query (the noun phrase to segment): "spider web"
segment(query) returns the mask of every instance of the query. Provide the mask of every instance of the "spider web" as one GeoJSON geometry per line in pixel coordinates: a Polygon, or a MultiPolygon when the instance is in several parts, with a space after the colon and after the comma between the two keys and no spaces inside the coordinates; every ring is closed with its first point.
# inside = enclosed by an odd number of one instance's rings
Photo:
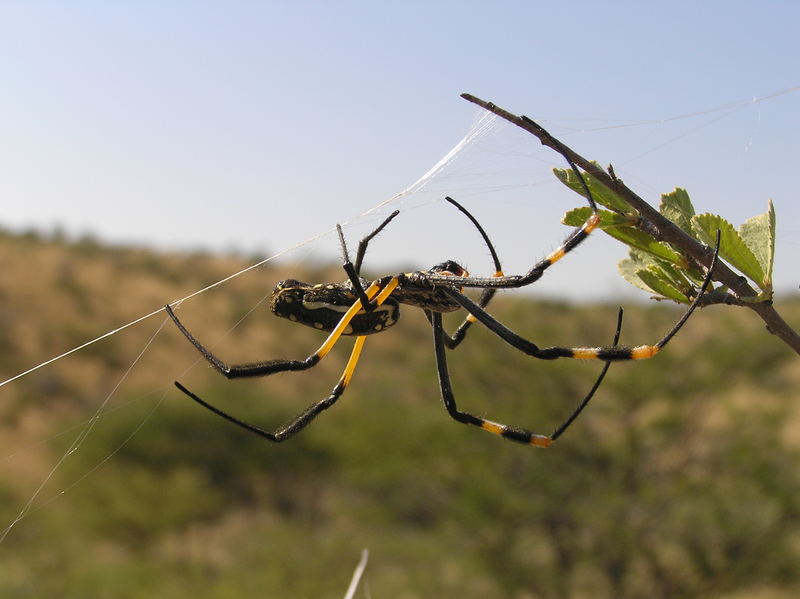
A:
{"type": "MultiPolygon", "coordinates": [[[[129,442],[158,409],[172,385],[167,385],[158,392],[156,402],[133,430],[112,452],[104,457],[93,467],[64,488],[37,503],[45,488],[68,458],[77,452],[103,416],[109,414],[108,405],[112,398],[150,348],[168,320],[163,317],[155,331],[89,419],[76,427],[77,431],[72,441],[10,523],[0,530],[0,545],[18,523],[50,504],[107,462],[129,442]]],[[[497,119],[494,115],[482,112],[462,139],[421,177],[406,188],[346,222],[343,227],[368,216],[421,190],[451,163],[464,148],[491,129],[497,119]]],[[[1,388],[69,356],[161,314],[165,308],[160,307],[124,324],[31,367],[0,382],[1,388]]],[[[332,228],[268,257],[170,303],[175,308],[183,302],[226,283],[295,250],[302,248],[336,230],[332,228]]],[[[228,334],[265,300],[266,295],[229,329],[228,334]]],[[[182,373],[188,372],[200,359],[195,359],[182,373]]]]}
{"type": "MultiPolygon", "coordinates": [[[[480,110],[467,133],[426,172],[406,188],[342,223],[357,239],[358,230],[368,230],[398,205],[406,214],[438,205],[446,193],[461,198],[477,198],[489,207],[488,221],[501,218],[500,213],[515,200],[507,199],[524,189],[555,185],[549,170],[554,163],[560,166],[559,157],[541,147],[527,134],[480,110]],[[532,169],[530,164],[537,164],[540,168],[532,169]]],[[[603,135],[621,129],[644,130],[663,130],[663,125],[678,123],[686,125],[676,132],[671,129],[662,137],[646,135],[636,150],[614,164],[617,170],[652,154],[755,105],[800,90],[800,85],[760,97],[660,119],[646,119],[604,122],[592,121],[576,127],[577,119],[544,119],[543,123],[556,135],[568,143],[576,136],[599,147],[604,144],[603,135]]],[[[1,544],[19,523],[52,503],[106,463],[130,441],[160,407],[171,385],[171,379],[150,395],[151,403],[130,431],[110,453],[98,460],[96,465],[49,495],[46,490],[54,476],[94,431],[97,423],[127,405],[110,407],[111,400],[152,347],[168,319],[162,317],[154,330],[142,343],[140,351],[132,360],[89,419],[58,434],[71,439],[58,460],[34,489],[15,517],[0,532],[1,544]]],[[[125,331],[143,326],[146,321],[162,316],[163,307],[158,307],[137,318],[39,363],[0,382],[1,388],[125,331]]],[[[174,306],[227,283],[240,276],[333,234],[332,227],[170,303],[174,306]]],[[[228,334],[265,300],[265,296],[229,329],[228,334]]],[[[510,273],[530,263],[530,256],[523,256],[519,264],[512,264],[510,273]]],[[[178,377],[200,362],[199,357],[181,371],[178,377]]],[[[555,211],[562,212],[573,204],[558,203],[555,211]]],[[[28,449],[23,448],[3,459],[9,460],[28,449]]],[[[526,221],[538,217],[534,211],[525,217],[526,221]]],[[[439,239],[435,228],[429,237],[439,239]]],[[[464,225],[468,235],[474,235],[474,231],[464,225]]],[[[581,153],[592,157],[592,152],[581,149],[581,153]]],[[[55,437],[49,437],[38,444],[46,443],[55,437]]],[[[482,260],[480,254],[473,261],[482,260]]],[[[501,251],[501,255],[513,254],[501,251]]]]}

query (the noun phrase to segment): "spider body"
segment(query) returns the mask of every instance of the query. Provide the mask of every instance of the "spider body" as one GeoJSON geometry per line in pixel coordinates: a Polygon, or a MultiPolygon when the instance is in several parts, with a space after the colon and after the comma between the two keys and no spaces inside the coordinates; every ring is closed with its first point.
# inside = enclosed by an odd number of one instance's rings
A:
{"type": "Polygon", "coordinates": [[[398,285],[393,295],[399,302],[433,312],[442,313],[452,312],[461,309],[461,305],[444,292],[443,287],[430,282],[427,278],[432,276],[443,277],[450,277],[447,284],[458,283],[458,277],[464,278],[469,276],[469,272],[453,260],[447,260],[426,271],[420,271],[401,274],[397,276],[398,285]]]}
{"type": "MultiPolygon", "coordinates": [[[[358,298],[349,280],[338,284],[328,283],[312,285],[289,278],[277,284],[273,290],[270,306],[272,312],[277,316],[323,331],[331,332],[358,298]]],[[[371,310],[361,310],[355,314],[341,334],[345,336],[374,334],[385,330],[396,324],[399,316],[399,300],[390,297],[382,304],[371,310]]]]}
{"type": "Polygon", "coordinates": [[[622,315],[620,310],[612,346],[602,347],[540,347],[512,331],[489,314],[485,309],[498,289],[519,288],[536,282],[546,270],[574,249],[599,226],[600,218],[590,190],[574,163],[563,153],[582,185],[592,213],[584,224],[569,235],[562,245],[523,274],[506,276],[489,237],[475,218],[454,200],[445,198],[469,219],[481,235],[493,259],[495,271],[492,277],[471,277],[463,267],[450,259],[427,270],[390,275],[368,282],[359,273],[368,243],[397,215],[397,210],[360,242],[355,263],[350,262],[341,228],[337,225],[347,281],[339,284],[325,283],[314,285],[291,279],[280,282],[273,291],[270,308],[278,316],[328,333],[328,337],[316,351],[302,360],[276,359],[246,364],[228,365],[217,357],[191,334],[167,304],[166,311],[181,332],[217,371],[229,379],[266,376],[280,372],[306,371],[320,362],[343,336],[356,336],[351,354],[341,377],[329,396],[310,405],[292,420],[272,433],[239,419],[208,403],[176,381],[176,386],[193,400],[225,419],[270,441],[281,442],[300,431],[318,415],[336,402],[351,380],[367,336],[384,331],[398,322],[400,303],[422,308],[431,325],[441,397],[448,415],[458,422],[470,425],[512,441],[538,447],[548,447],[572,424],[594,395],[612,362],[645,359],[655,356],[681,328],[698,305],[710,283],[719,248],[719,235],[715,254],[706,276],[688,309],[673,327],[656,344],[627,347],[618,345],[622,315]],[[446,352],[454,349],[463,341],[470,326],[478,321],[506,343],[530,357],[547,360],[562,358],[594,359],[606,362],[593,386],[564,422],[549,435],[541,435],[524,428],[497,423],[461,410],[457,406],[447,365],[446,352]],[[441,314],[462,308],[469,313],[452,336],[444,331],[441,314]],[[461,292],[466,287],[483,289],[476,303],[461,292]]]}
{"type": "MultiPolygon", "coordinates": [[[[451,260],[433,266],[430,270],[397,275],[398,283],[395,292],[379,306],[370,306],[357,312],[342,331],[341,336],[367,335],[383,332],[398,322],[401,303],[436,312],[444,313],[459,310],[461,306],[435,285],[427,282],[425,276],[440,276],[463,277],[469,274],[465,269],[451,260]]],[[[276,316],[323,331],[331,332],[358,298],[352,282],[311,284],[292,279],[288,279],[278,283],[273,290],[270,305],[271,310],[276,316]]],[[[362,289],[381,281],[369,281],[359,278],[362,289]]]]}

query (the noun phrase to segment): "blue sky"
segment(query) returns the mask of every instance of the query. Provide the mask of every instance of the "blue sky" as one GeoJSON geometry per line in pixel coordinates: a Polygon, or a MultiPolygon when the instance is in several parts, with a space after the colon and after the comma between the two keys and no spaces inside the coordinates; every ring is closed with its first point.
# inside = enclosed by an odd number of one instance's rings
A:
{"type": "MultiPolygon", "coordinates": [[[[776,203],[779,238],[775,277],[778,288],[797,290],[796,261],[800,252],[800,204],[793,169],[800,147],[800,91],[749,104],[750,100],[800,85],[797,67],[799,4],[788,2],[550,2],[290,2],[4,2],[0,9],[0,167],[1,227],[50,229],[57,225],[74,235],[89,232],[110,242],[150,244],[162,248],[239,249],[271,256],[345,222],[351,245],[395,207],[404,213],[374,244],[367,261],[371,272],[425,266],[453,257],[476,274],[492,272],[490,262],[468,225],[440,200],[448,192],[468,206],[496,239],[507,273],[523,270],[553,249],[568,232],[558,218],[578,201],[561,190],[548,171],[563,162],[531,138],[498,124],[468,149],[422,194],[406,197],[365,218],[356,217],[412,184],[468,132],[480,113],[458,96],[464,90],[536,119],[580,153],[614,167],[627,184],[652,201],[677,186],[688,188],[698,210],[720,213],[736,224],[766,209],[768,197],[776,203]]],[[[543,294],[575,298],[638,294],[618,277],[615,266],[625,250],[599,235],[536,288],[543,294]]],[[[287,258],[338,260],[336,236],[326,235],[287,258]]]]}

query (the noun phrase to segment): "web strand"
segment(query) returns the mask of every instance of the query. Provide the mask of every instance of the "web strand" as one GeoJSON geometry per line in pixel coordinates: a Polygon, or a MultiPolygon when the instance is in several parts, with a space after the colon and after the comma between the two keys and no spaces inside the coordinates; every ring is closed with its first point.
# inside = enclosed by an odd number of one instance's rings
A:
{"type": "MultiPolygon", "coordinates": [[[[494,115],[486,116],[482,115],[466,136],[459,141],[449,152],[430,169],[416,181],[400,192],[346,222],[347,225],[358,219],[368,215],[405,196],[420,190],[463,150],[468,145],[487,131],[495,119],[494,115]]],[[[152,317],[164,311],[164,307],[160,307],[134,320],[42,362],[30,368],[0,382],[1,387],[111,336],[152,317]]],[[[220,280],[170,303],[170,306],[176,306],[187,300],[219,286],[243,274],[260,267],[281,256],[315,241],[335,231],[333,227],[295,245],[236,272],[220,280]]]]}
{"type": "MultiPolygon", "coordinates": [[[[165,318],[129,366],[92,416],[81,428],[74,440],[58,461],[44,478],[12,522],[0,532],[0,543],[1,545],[13,528],[33,511],[33,505],[45,487],[69,456],[76,452],[91,432],[103,414],[106,407],[119,388],[137,364],[145,354],[168,320],[165,318]]],[[[137,429],[142,427],[143,422],[137,429]]]]}

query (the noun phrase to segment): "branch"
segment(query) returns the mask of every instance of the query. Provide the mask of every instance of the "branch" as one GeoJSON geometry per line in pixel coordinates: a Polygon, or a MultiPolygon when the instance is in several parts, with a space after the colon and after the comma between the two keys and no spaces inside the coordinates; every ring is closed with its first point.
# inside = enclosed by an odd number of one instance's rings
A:
{"type": "MultiPolygon", "coordinates": [[[[608,172],[583,157],[554,137],[543,128],[528,117],[515,115],[492,103],[464,93],[463,98],[493,113],[536,136],[542,144],[558,152],[569,162],[575,163],[598,180],[602,184],[626,200],[643,218],[648,224],[646,231],[660,241],[666,242],[678,249],[686,256],[707,268],[711,263],[714,253],[713,249],[692,238],[674,223],[662,215],[615,176],[611,166],[608,172]]],[[[738,303],[757,313],[766,324],[768,331],[778,337],[793,349],[796,353],[800,354],[800,336],[783,319],[774,308],[771,301],[754,303],[746,302],[738,303]]],[[[719,260],[713,272],[713,279],[728,287],[738,298],[756,297],[758,293],[748,283],[745,277],[739,275],[719,260]]]]}

